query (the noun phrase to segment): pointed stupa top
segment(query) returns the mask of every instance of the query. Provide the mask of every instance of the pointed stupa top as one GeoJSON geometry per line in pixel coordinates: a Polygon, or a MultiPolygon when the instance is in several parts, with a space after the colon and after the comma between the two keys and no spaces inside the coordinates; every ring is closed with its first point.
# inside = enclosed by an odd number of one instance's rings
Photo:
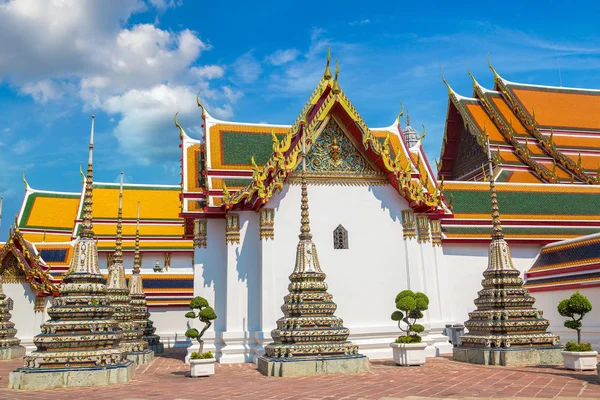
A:
{"type": "Polygon", "coordinates": [[[330,47],[328,44],[326,67],[323,78],[326,80],[330,80],[332,78],[332,74],[330,68],[330,60],[331,56],[330,51],[330,47]]]}
{"type": "Polygon", "coordinates": [[[144,294],[143,289],[143,284],[142,279],[140,273],[141,265],[141,261],[139,245],[139,231],[140,209],[140,202],[138,202],[138,208],[136,225],[135,246],[133,266],[132,274],[129,281],[129,286],[130,294],[134,295],[136,294],[140,295],[144,294]]]}
{"type": "Polygon", "coordinates": [[[92,115],[91,131],[90,135],[89,154],[87,172],[85,183],[84,196],[83,216],[82,227],[80,237],[85,238],[93,238],[94,234],[93,231],[92,218],[93,190],[92,186],[93,182],[93,168],[92,166],[94,142],[94,116],[92,115]]]}
{"type": "Polygon", "coordinates": [[[337,58],[336,61],[336,68],[334,81],[332,89],[333,94],[339,94],[341,91],[338,81],[339,75],[339,64],[337,58]]]}
{"type": "Polygon", "coordinates": [[[308,195],[306,173],[306,136],[302,137],[302,166],[301,189],[301,225],[299,237],[300,240],[297,248],[296,263],[294,271],[296,273],[317,272],[322,273],[317,256],[316,247],[312,240],[312,235],[310,229],[309,207],[308,202],[308,195]]]}
{"type": "Polygon", "coordinates": [[[406,128],[402,131],[405,137],[408,147],[411,148],[418,144],[419,140],[419,135],[417,131],[410,125],[410,117],[408,113],[408,110],[406,110],[406,128]]]}
{"type": "Polygon", "coordinates": [[[126,281],[123,263],[122,242],[122,209],[123,187],[123,173],[121,172],[120,180],[119,203],[116,234],[115,251],[113,256],[112,263],[109,267],[109,273],[107,281],[107,289],[127,289],[126,281]]]}

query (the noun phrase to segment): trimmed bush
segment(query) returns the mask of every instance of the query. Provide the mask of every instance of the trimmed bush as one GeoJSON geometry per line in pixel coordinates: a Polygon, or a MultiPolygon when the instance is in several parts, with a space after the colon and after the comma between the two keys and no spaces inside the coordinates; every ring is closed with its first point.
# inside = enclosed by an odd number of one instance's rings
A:
{"type": "Polygon", "coordinates": [[[588,298],[579,292],[575,292],[570,298],[560,301],[558,305],[558,311],[561,316],[570,318],[571,319],[564,322],[564,326],[570,329],[576,330],[577,334],[577,344],[581,344],[581,336],[582,324],[581,322],[584,316],[592,310],[592,305],[588,298]]]}
{"type": "Polygon", "coordinates": [[[593,350],[590,343],[583,343],[579,344],[574,341],[571,341],[566,344],[565,349],[566,351],[575,352],[582,352],[593,351],[593,350]]]}
{"type": "Polygon", "coordinates": [[[410,290],[405,290],[396,295],[395,302],[397,310],[392,313],[391,319],[397,322],[399,329],[406,334],[399,337],[395,343],[420,343],[422,339],[418,334],[424,331],[424,326],[415,322],[423,317],[423,311],[428,310],[429,298],[423,293],[419,292],[415,293],[410,290]],[[406,325],[404,328],[402,324],[406,325]]]}
{"type": "MultiPolygon", "coordinates": [[[[202,356],[211,352],[203,353],[203,342],[202,337],[208,328],[212,325],[212,321],[216,319],[217,316],[213,308],[209,306],[208,301],[204,298],[199,296],[192,299],[190,303],[190,308],[193,310],[198,310],[197,313],[194,311],[190,311],[185,314],[185,317],[191,319],[197,319],[205,324],[205,325],[201,331],[195,328],[190,328],[185,332],[185,336],[192,339],[196,339],[200,344],[199,353],[202,356]]],[[[205,358],[212,358],[212,353],[210,357],[202,357],[205,358]]]]}
{"type": "Polygon", "coordinates": [[[203,353],[194,352],[192,353],[190,358],[195,360],[198,359],[209,359],[214,358],[212,352],[208,351],[203,353]]]}

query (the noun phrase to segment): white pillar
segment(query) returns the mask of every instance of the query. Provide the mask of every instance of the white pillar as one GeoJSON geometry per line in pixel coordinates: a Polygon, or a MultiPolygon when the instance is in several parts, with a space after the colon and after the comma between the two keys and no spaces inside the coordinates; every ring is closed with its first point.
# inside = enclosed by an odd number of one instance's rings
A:
{"type": "Polygon", "coordinates": [[[419,252],[419,245],[417,241],[415,217],[413,212],[411,209],[402,211],[403,234],[406,258],[407,278],[407,289],[414,291],[423,291],[423,281],[422,270],[419,252]]]}

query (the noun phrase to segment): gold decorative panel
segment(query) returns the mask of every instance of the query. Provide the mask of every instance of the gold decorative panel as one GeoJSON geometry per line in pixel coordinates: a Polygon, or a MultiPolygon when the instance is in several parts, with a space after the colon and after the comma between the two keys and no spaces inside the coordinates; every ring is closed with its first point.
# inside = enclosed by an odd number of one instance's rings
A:
{"type": "Polygon", "coordinates": [[[430,220],[430,224],[431,234],[432,244],[435,246],[441,246],[442,242],[442,235],[441,224],[440,220],[435,219],[437,220],[430,220]]]}
{"type": "Polygon", "coordinates": [[[226,244],[240,243],[240,235],[239,214],[226,214],[226,244]]]}
{"type": "Polygon", "coordinates": [[[261,208],[260,211],[260,240],[267,239],[274,239],[274,208],[261,208]]]}
{"type": "Polygon", "coordinates": [[[421,243],[429,242],[430,240],[429,225],[429,218],[424,215],[420,215],[416,218],[417,222],[418,242],[421,243]]]}
{"type": "Polygon", "coordinates": [[[409,209],[410,210],[402,210],[402,214],[403,236],[405,240],[414,238],[417,236],[416,231],[415,223],[415,219],[413,211],[409,209]]]}
{"type": "Polygon", "coordinates": [[[202,248],[207,248],[207,219],[195,219],[194,222],[194,243],[195,247],[202,248]]]}

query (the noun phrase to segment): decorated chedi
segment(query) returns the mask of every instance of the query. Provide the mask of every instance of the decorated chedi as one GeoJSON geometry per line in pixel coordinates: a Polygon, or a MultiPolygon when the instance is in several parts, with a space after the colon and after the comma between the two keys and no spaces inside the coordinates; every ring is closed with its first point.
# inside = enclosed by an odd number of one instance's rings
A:
{"type": "Polygon", "coordinates": [[[20,345],[21,340],[16,337],[17,330],[13,327],[16,325],[11,321],[11,315],[9,311],[9,306],[7,298],[2,289],[2,277],[0,274],[0,360],[6,360],[25,356],[26,348],[20,345]]]}
{"type": "Polygon", "coordinates": [[[550,322],[542,317],[542,311],[533,308],[535,300],[524,286],[520,273],[513,265],[509,247],[504,238],[501,224],[490,151],[488,142],[488,155],[492,217],[493,226],[492,239],[489,249],[488,268],[483,272],[482,289],[478,293],[478,297],[475,301],[476,310],[469,313],[469,320],[464,323],[469,332],[460,338],[461,342],[460,346],[454,348],[454,360],[478,364],[503,365],[554,365],[562,363],[562,359],[558,336],[546,331],[550,322]]]}
{"type": "Polygon", "coordinates": [[[94,237],[92,222],[92,181],[93,177],[92,162],[94,131],[94,121],[92,116],[92,123],[87,174],[85,181],[83,215],[81,231],[74,244],[73,255],[69,269],[59,287],[60,296],[55,298],[48,312],[50,319],[41,326],[41,333],[34,338],[34,343],[38,349],[24,359],[24,367],[11,373],[9,387],[16,389],[36,389],[61,387],[106,385],[127,382],[133,377],[135,363],[127,359],[127,351],[119,345],[124,335],[113,315],[114,310],[107,295],[106,280],[99,270],[97,246],[94,237]]]}
{"type": "Polygon", "coordinates": [[[153,325],[153,322],[149,319],[150,313],[148,312],[146,296],[143,290],[143,280],[140,272],[141,266],[141,260],[139,248],[139,231],[140,205],[138,202],[138,210],[136,227],[135,248],[133,268],[129,283],[129,290],[130,296],[132,321],[140,326],[143,330],[143,338],[148,344],[150,350],[156,354],[160,354],[164,351],[164,346],[160,341],[160,337],[155,334],[156,329],[153,325]]]}
{"type": "Polygon", "coordinates": [[[285,296],[282,308],[284,316],[277,321],[277,328],[270,332],[274,342],[265,346],[265,354],[258,359],[258,369],[262,374],[272,376],[303,376],[332,373],[349,373],[369,370],[368,358],[358,353],[358,346],[347,340],[350,332],[343,325],[343,320],[334,315],[337,306],[333,300],[333,296],[327,292],[328,287],[325,281],[326,275],[321,269],[310,229],[305,158],[305,137],[303,148],[301,191],[301,226],[294,270],[290,276],[289,294],[285,296]]]}
{"type": "Polygon", "coordinates": [[[121,173],[120,181],[119,202],[116,233],[115,250],[109,270],[107,282],[107,291],[112,307],[116,309],[113,318],[117,320],[121,329],[123,330],[123,339],[121,342],[121,347],[127,350],[127,358],[135,362],[139,365],[150,363],[154,359],[154,354],[152,350],[148,349],[148,344],[143,338],[145,328],[142,324],[132,321],[132,310],[130,294],[129,290],[127,286],[123,262],[122,243],[122,215],[123,193],[123,173],[121,173]]]}

